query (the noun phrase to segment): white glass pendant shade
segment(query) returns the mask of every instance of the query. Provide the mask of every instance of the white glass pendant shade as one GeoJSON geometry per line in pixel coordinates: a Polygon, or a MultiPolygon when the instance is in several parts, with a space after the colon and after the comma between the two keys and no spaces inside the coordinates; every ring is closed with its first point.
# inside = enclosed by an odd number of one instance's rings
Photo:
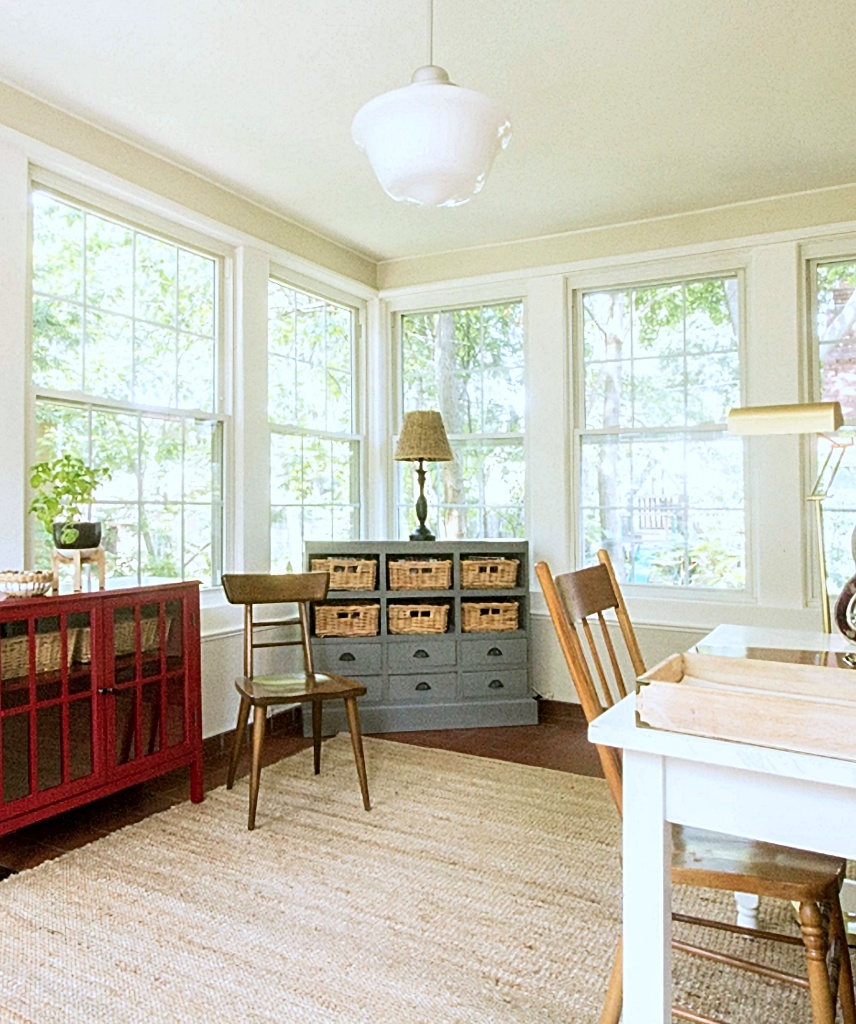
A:
{"type": "Polygon", "coordinates": [[[353,138],[358,147],[364,150],[383,189],[395,200],[436,207],[460,205],[468,201],[481,190],[498,151],[506,146],[511,137],[511,125],[497,104],[484,94],[452,84],[443,68],[429,66],[417,70],[410,85],[377,96],[364,105],[355,116],[352,127],[353,138]]]}

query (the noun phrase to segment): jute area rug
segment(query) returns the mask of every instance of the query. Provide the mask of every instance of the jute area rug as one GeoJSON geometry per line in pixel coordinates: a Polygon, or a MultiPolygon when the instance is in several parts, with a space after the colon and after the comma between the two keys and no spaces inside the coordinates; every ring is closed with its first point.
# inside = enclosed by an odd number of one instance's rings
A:
{"type": "MultiPolygon", "coordinates": [[[[220,1024],[458,1024],[593,1024],[597,1021],[621,919],[617,815],[601,780],[380,740],[365,740],[373,808],[368,814],[361,807],[349,739],[343,735],[325,743],[321,777],[313,777],[309,750],[263,770],[257,830],[246,831],[247,782],[209,793],[201,805],[183,804],[0,883],[0,1022],[4,1024],[220,1024]]],[[[737,1021],[790,1023],[810,1020],[806,997],[774,985],[678,962],[684,997],[737,1021]]],[[[730,896],[711,897],[704,908],[733,914],[730,896]]]]}

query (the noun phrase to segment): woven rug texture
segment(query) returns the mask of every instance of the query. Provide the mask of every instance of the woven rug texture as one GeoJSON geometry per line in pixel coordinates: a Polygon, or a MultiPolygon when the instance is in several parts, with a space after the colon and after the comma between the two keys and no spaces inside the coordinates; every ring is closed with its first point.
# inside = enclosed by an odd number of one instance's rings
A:
{"type": "MultiPolygon", "coordinates": [[[[341,735],[324,744],[321,776],[313,776],[310,750],[263,769],[256,831],[246,831],[247,781],[209,793],[202,805],[182,804],[0,883],[0,1023],[13,1024],[385,1024],[596,1024],[620,927],[619,821],[602,780],[377,739],[365,740],[373,810],[363,812],[349,739],[341,735]]],[[[683,1002],[736,1022],[799,1024],[811,1021],[806,994],[732,970],[701,965],[693,958],[676,957],[675,972],[683,1002]]],[[[731,896],[678,891],[680,909],[733,918],[731,896]]],[[[763,902],[762,924],[797,932],[789,906],[763,902]]],[[[800,952],[758,945],[769,963],[802,964],[800,952]]],[[[719,945],[754,957],[756,940],[718,938],[719,945]]]]}

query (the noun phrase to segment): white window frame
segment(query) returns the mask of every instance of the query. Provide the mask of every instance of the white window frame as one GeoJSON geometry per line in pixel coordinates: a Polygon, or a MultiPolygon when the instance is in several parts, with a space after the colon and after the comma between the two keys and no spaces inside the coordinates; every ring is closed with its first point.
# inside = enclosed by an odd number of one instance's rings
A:
{"type": "MultiPolygon", "coordinates": [[[[57,401],[83,409],[100,409],[146,415],[175,420],[204,419],[220,424],[222,455],[219,528],[212,538],[212,547],[217,546],[216,570],[221,572],[228,563],[230,546],[229,511],[233,504],[230,453],[233,448],[233,428],[230,399],[232,379],[231,355],[234,350],[231,327],[232,298],[229,285],[233,279],[234,249],[184,223],[166,218],[146,208],[115,197],[109,189],[101,191],[67,179],[49,170],[33,167],[29,176],[28,197],[36,191],[46,191],[89,212],[123,224],[132,230],[151,234],[177,246],[197,251],[214,260],[217,270],[215,319],[217,326],[214,411],[154,407],[76,392],[59,391],[35,385],[32,378],[33,306],[32,246],[34,228],[31,202],[29,208],[27,278],[27,372],[28,389],[26,443],[27,464],[31,466],[36,456],[36,407],[38,401],[57,401]]],[[[28,516],[25,531],[25,546],[30,562],[34,558],[35,535],[32,517],[28,516]]],[[[213,581],[202,581],[203,591],[215,591],[220,586],[215,573],[213,581]]]]}
{"type": "MultiPolygon", "coordinates": [[[[741,404],[747,404],[747,318],[750,253],[741,247],[729,251],[640,262],[636,261],[608,268],[584,270],[566,275],[569,342],[567,347],[570,370],[569,402],[573,411],[570,462],[571,493],[569,507],[571,514],[569,564],[580,567],[583,538],[580,514],[581,502],[581,451],[580,434],[583,430],[585,403],[585,384],[582,330],[582,294],[590,292],[652,287],[678,282],[729,276],[738,279],[739,323],[738,352],[741,370],[741,404]]],[[[751,506],[750,467],[744,455],[744,501],[746,572],[745,587],[741,589],[694,588],[651,584],[628,583],[622,587],[634,599],[635,618],[639,621],[686,621],[686,601],[698,611],[693,613],[701,621],[712,619],[722,621],[722,605],[740,606],[756,603],[758,580],[755,565],[756,528],[751,506]]]]}
{"type": "MultiPolygon", "coordinates": [[[[271,262],[268,276],[269,280],[314,296],[348,309],[353,317],[353,334],[351,360],[352,370],[352,430],[348,433],[311,430],[292,424],[275,424],[268,413],[267,422],[269,450],[274,435],[314,437],[357,443],[357,473],[355,483],[357,490],[356,539],[363,538],[368,514],[366,477],[367,449],[366,412],[367,408],[366,331],[367,313],[366,302],[354,295],[271,262]]],[[[269,529],[271,533],[273,505],[268,482],[269,529]]],[[[270,348],[269,341],[265,348],[265,367],[269,366],[270,348]]],[[[266,291],[265,322],[269,324],[269,310],[266,291]]],[[[294,566],[294,571],[300,571],[301,566],[294,566]]],[[[269,399],[266,391],[265,402],[269,399]]]]}
{"type": "MultiPolygon", "coordinates": [[[[390,407],[394,419],[390,429],[389,462],[391,505],[387,522],[389,536],[399,539],[406,539],[406,535],[399,537],[398,524],[398,510],[404,505],[399,485],[400,477],[392,455],[404,415],[404,394],[402,352],[403,333],[402,322],[405,316],[427,314],[491,306],[514,302],[522,305],[523,348],[524,430],[522,434],[512,436],[520,438],[524,470],[523,533],[519,539],[525,539],[529,532],[529,504],[528,500],[529,462],[529,417],[528,298],[527,289],[517,284],[504,283],[479,286],[460,290],[446,289],[437,292],[400,294],[390,299],[388,306],[390,316],[393,377],[395,384],[395,398],[390,407]]],[[[504,440],[509,434],[449,434],[449,441],[454,442],[504,440]]],[[[429,512],[428,526],[432,525],[429,512]]]]}

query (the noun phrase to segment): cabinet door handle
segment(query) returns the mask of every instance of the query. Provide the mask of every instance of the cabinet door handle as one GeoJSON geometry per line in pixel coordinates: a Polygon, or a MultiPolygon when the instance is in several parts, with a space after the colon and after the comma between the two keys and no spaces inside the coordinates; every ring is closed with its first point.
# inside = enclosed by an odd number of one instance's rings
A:
{"type": "Polygon", "coordinates": [[[487,652],[487,656],[494,657],[498,657],[504,655],[501,649],[495,646],[490,648],[487,652]]]}
{"type": "Polygon", "coordinates": [[[429,658],[430,656],[429,652],[428,652],[423,649],[418,649],[411,655],[415,658],[429,658]]]}
{"type": "Polygon", "coordinates": [[[338,660],[342,662],[352,662],[356,660],[355,655],[350,652],[345,652],[340,655],[338,660]]]}
{"type": "Polygon", "coordinates": [[[499,689],[504,688],[504,684],[501,680],[497,679],[493,679],[488,683],[488,688],[496,690],[499,689]]]}
{"type": "Polygon", "coordinates": [[[97,690],[98,694],[107,695],[117,695],[121,693],[121,691],[114,687],[102,687],[97,690]]]}
{"type": "Polygon", "coordinates": [[[415,689],[417,691],[428,691],[432,689],[429,683],[422,681],[416,684],[415,689]]]}

